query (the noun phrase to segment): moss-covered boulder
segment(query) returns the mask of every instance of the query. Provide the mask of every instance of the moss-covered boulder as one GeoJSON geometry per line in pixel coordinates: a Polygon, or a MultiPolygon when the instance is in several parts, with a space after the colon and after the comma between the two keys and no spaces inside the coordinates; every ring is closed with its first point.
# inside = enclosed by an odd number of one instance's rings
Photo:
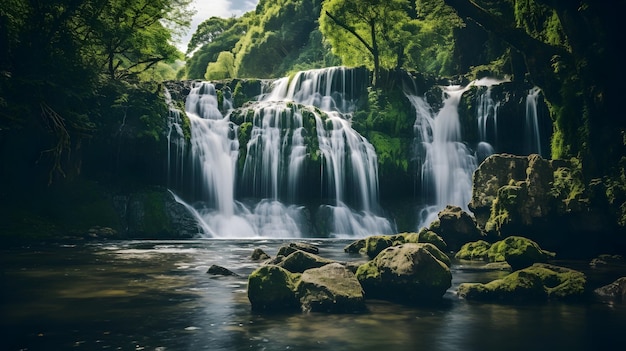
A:
{"type": "Polygon", "coordinates": [[[364,290],[367,298],[379,298],[413,304],[418,304],[426,301],[440,298],[451,285],[451,273],[447,265],[435,257],[430,251],[438,250],[433,244],[420,244],[409,243],[390,247],[383,251],[371,261],[360,266],[357,270],[356,275],[364,290]]]}
{"type": "Polygon", "coordinates": [[[301,278],[296,287],[296,292],[303,310],[308,311],[330,312],[334,313],[355,312],[365,310],[363,290],[354,273],[338,263],[332,263],[319,268],[308,269],[302,274],[301,278]]]}
{"type": "Polygon", "coordinates": [[[458,250],[465,243],[478,240],[482,238],[483,234],[477,224],[476,220],[468,213],[457,206],[448,205],[445,209],[441,210],[438,214],[438,219],[431,223],[429,230],[440,236],[447,244],[447,249],[454,251],[458,250]]]}
{"type": "Polygon", "coordinates": [[[295,291],[296,285],[301,275],[292,273],[285,269],[274,265],[264,265],[252,272],[248,278],[248,298],[254,310],[269,311],[275,311],[295,309],[299,308],[299,302],[296,296],[295,291]]]}
{"type": "Polygon", "coordinates": [[[394,241],[394,245],[406,243],[429,243],[434,245],[440,250],[444,252],[447,250],[448,246],[446,242],[443,238],[433,231],[423,228],[417,233],[401,233],[393,236],[392,239],[394,241]]]}
{"type": "Polygon", "coordinates": [[[491,245],[487,252],[487,259],[491,262],[500,262],[505,261],[509,263],[514,270],[530,266],[534,263],[546,262],[549,259],[554,257],[555,253],[541,249],[537,243],[527,238],[516,236],[512,236],[491,245]]]}
{"type": "Polygon", "coordinates": [[[472,300],[513,303],[535,301],[545,301],[549,299],[573,299],[582,297],[585,292],[586,284],[586,276],[581,272],[567,268],[542,263],[538,263],[524,269],[516,271],[501,279],[495,280],[486,284],[478,283],[464,283],[459,286],[458,291],[459,297],[472,300]]]}
{"type": "Polygon", "coordinates": [[[309,269],[314,268],[318,268],[333,262],[333,261],[314,254],[299,250],[297,250],[285,257],[278,263],[276,265],[285,269],[293,273],[301,273],[309,269]]]}
{"type": "Polygon", "coordinates": [[[446,242],[439,236],[435,233],[424,228],[418,233],[401,233],[393,235],[377,235],[357,240],[348,245],[343,250],[348,253],[358,253],[365,254],[371,259],[377,256],[380,252],[389,247],[409,243],[428,243],[432,244],[441,251],[445,251],[447,246],[446,242]]]}
{"type": "Polygon", "coordinates": [[[483,240],[478,240],[478,241],[466,243],[460,249],[455,255],[455,258],[463,260],[488,260],[488,251],[491,246],[491,244],[483,240]]]}

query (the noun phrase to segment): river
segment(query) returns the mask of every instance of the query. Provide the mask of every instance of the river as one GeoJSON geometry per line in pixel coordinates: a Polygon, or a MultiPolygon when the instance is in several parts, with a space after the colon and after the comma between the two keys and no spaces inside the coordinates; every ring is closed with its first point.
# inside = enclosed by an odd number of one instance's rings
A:
{"type": "MultiPolygon", "coordinates": [[[[507,305],[469,302],[458,298],[454,293],[461,282],[486,282],[504,276],[504,272],[482,272],[455,261],[452,266],[453,283],[441,302],[430,306],[413,307],[373,300],[367,302],[368,311],[360,314],[287,313],[261,314],[252,311],[246,293],[247,275],[260,265],[249,258],[254,248],[260,248],[273,256],[285,240],[211,240],[181,241],[117,241],[68,244],[24,245],[0,249],[0,349],[5,350],[347,350],[593,350],[623,344],[623,333],[626,329],[626,304],[608,304],[591,300],[577,303],[554,302],[523,305],[507,305]],[[217,264],[236,272],[239,276],[214,276],[206,273],[211,264],[217,264]]],[[[342,249],[350,241],[329,239],[306,239],[319,247],[321,256],[341,261],[364,260],[362,256],[345,254],[342,249]]],[[[588,274],[590,284],[606,284],[626,272],[591,270],[585,262],[554,262],[583,270],[588,274]]]]}

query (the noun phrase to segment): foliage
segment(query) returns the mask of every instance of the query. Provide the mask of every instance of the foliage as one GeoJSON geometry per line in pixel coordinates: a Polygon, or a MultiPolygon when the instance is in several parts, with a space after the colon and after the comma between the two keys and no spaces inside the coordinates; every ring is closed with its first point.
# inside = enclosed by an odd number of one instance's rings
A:
{"type": "Polygon", "coordinates": [[[212,62],[208,64],[205,75],[205,79],[210,80],[217,80],[230,78],[234,78],[234,56],[231,52],[225,51],[219,54],[216,62],[212,62]]]}
{"type": "MultiPolygon", "coordinates": [[[[68,176],[67,168],[72,167],[79,174],[81,161],[71,152],[81,146],[81,140],[92,137],[107,116],[103,111],[112,106],[120,95],[112,99],[103,94],[112,80],[129,82],[128,87],[142,87],[141,80],[171,76],[175,69],[161,62],[173,63],[180,56],[170,42],[174,31],[188,23],[187,0],[132,1],[128,0],[52,0],[48,1],[0,0],[0,52],[0,100],[6,107],[0,114],[2,118],[2,132],[23,128],[30,130],[35,138],[45,140],[49,147],[42,150],[43,161],[50,169],[49,182],[68,176]]],[[[147,133],[154,135],[153,116],[143,115],[143,124],[152,125],[147,133]]]]}
{"type": "Polygon", "coordinates": [[[185,74],[187,79],[199,79],[204,78],[209,63],[217,61],[221,52],[232,52],[236,44],[240,39],[248,30],[250,19],[253,13],[249,13],[239,18],[223,19],[213,17],[200,24],[197,30],[193,35],[188,47],[187,54],[189,56],[186,62],[186,70],[185,74]]]}
{"type": "Polygon", "coordinates": [[[375,0],[360,1],[350,0],[329,0],[324,2],[320,19],[320,30],[331,44],[335,53],[340,56],[345,64],[356,66],[364,63],[374,71],[374,79],[380,78],[380,68],[391,69],[396,68],[402,61],[403,51],[402,34],[399,26],[410,21],[407,11],[410,3],[406,0],[393,0],[389,1],[375,0]]]}

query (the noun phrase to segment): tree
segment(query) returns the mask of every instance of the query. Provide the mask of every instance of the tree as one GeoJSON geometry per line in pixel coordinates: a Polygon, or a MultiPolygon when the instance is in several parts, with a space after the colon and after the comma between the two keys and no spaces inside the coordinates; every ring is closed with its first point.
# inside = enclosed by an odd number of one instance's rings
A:
{"type": "Polygon", "coordinates": [[[230,78],[234,78],[234,58],[233,53],[226,51],[220,53],[216,62],[212,62],[208,64],[207,69],[205,75],[205,79],[210,80],[217,80],[230,78]]]}
{"type": "Polygon", "coordinates": [[[84,40],[93,45],[94,58],[104,60],[103,65],[111,79],[119,79],[132,76],[151,68],[159,62],[173,59],[178,57],[178,51],[172,44],[172,31],[189,25],[190,12],[186,9],[192,0],[95,0],[90,17],[83,18],[84,34],[84,40]]]}
{"type": "Polygon", "coordinates": [[[389,69],[396,68],[404,55],[404,47],[400,33],[400,27],[411,20],[408,13],[410,6],[408,0],[327,0],[323,4],[320,20],[320,29],[326,39],[330,41],[335,53],[339,55],[346,64],[360,64],[365,61],[374,70],[373,82],[375,86],[380,76],[381,67],[389,69]],[[364,55],[364,50],[368,53],[364,55]]]}
{"type": "Polygon", "coordinates": [[[227,19],[216,17],[212,17],[200,24],[191,38],[189,42],[186,54],[189,55],[191,54],[202,46],[215,41],[219,39],[224,33],[228,31],[240,22],[238,18],[232,17],[227,19]]]}

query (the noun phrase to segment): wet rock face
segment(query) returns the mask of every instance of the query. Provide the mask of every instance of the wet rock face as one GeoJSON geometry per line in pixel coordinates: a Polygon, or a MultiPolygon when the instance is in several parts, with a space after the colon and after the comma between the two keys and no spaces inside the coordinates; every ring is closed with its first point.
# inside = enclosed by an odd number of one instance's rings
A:
{"type": "Polygon", "coordinates": [[[430,245],[430,250],[439,250],[431,244],[417,244],[409,243],[391,247],[384,250],[373,260],[359,267],[356,274],[357,278],[361,283],[367,297],[379,298],[408,303],[417,304],[427,301],[440,298],[451,285],[451,274],[448,266],[433,255],[425,245],[430,245]]]}
{"type": "Polygon", "coordinates": [[[532,239],[553,250],[569,255],[578,256],[605,250],[612,247],[611,241],[616,241],[619,245],[619,238],[607,234],[619,230],[614,211],[608,205],[609,191],[596,179],[585,179],[580,161],[576,159],[566,160],[546,160],[535,154],[528,156],[517,156],[505,154],[496,154],[487,158],[474,173],[472,196],[469,207],[474,214],[478,225],[492,239],[514,235],[522,235],[532,239]],[[575,243],[586,240],[590,244],[583,247],[575,243]],[[588,241],[593,236],[593,242],[588,241]]]}

